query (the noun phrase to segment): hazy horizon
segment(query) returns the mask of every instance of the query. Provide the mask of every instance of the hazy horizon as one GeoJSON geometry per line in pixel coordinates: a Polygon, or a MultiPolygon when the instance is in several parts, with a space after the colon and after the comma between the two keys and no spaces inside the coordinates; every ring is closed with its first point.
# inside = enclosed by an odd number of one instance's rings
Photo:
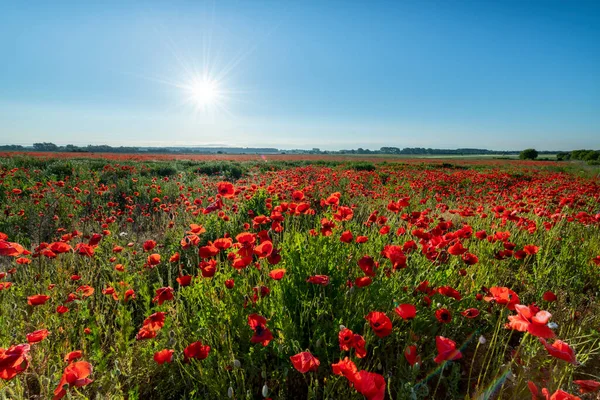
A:
{"type": "Polygon", "coordinates": [[[0,4],[0,50],[4,61],[0,66],[0,144],[30,145],[35,142],[82,145],[198,147],[217,146],[328,150],[391,147],[419,147],[443,149],[476,148],[495,150],[517,150],[530,147],[550,151],[600,147],[600,2],[527,1],[385,2],[279,2],[275,1],[129,2],[80,3],[67,1],[58,4],[39,2],[0,4]]]}

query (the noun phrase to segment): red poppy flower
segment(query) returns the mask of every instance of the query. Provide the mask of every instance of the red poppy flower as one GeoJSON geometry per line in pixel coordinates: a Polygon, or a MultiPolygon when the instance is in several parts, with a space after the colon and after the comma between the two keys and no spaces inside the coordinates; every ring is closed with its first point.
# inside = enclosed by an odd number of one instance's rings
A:
{"type": "Polygon", "coordinates": [[[304,194],[303,192],[299,190],[295,190],[292,194],[292,198],[294,202],[301,202],[304,198],[304,194]]]}
{"type": "Polygon", "coordinates": [[[443,286],[438,288],[438,293],[439,293],[445,296],[453,298],[456,300],[461,300],[461,296],[460,292],[449,286],[443,286]]]}
{"type": "Polygon", "coordinates": [[[468,253],[464,253],[461,257],[463,261],[466,265],[473,265],[478,263],[479,259],[475,254],[470,253],[466,252],[468,253]]]}
{"type": "Polygon", "coordinates": [[[229,182],[219,182],[217,186],[217,190],[219,194],[223,197],[229,198],[233,198],[235,191],[233,184],[229,182]]]}
{"type": "Polygon", "coordinates": [[[80,243],[76,245],[75,250],[78,254],[83,256],[92,257],[94,256],[94,247],[90,245],[84,243],[80,243]]]}
{"type": "Polygon", "coordinates": [[[400,304],[399,306],[395,308],[395,313],[403,319],[407,320],[415,318],[416,314],[416,308],[414,305],[410,304],[400,304]]]}
{"type": "Polygon", "coordinates": [[[379,266],[378,265],[374,260],[373,258],[367,255],[366,255],[357,261],[360,268],[367,276],[373,277],[376,275],[375,268],[379,266]]]}
{"type": "Polygon", "coordinates": [[[353,344],[357,358],[364,358],[367,354],[366,347],[366,342],[362,336],[358,334],[354,334],[353,344]]]}
{"type": "Polygon", "coordinates": [[[269,264],[274,265],[278,264],[281,260],[282,258],[280,253],[282,249],[278,249],[274,248],[271,253],[267,258],[267,262],[268,260],[269,264]]]}
{"type": "Polygon", "coordinates": [[[93,248],[94,247],[96,247],[102,239],[104,237],[100,234],[96,233],[94,233],[88,242],[88,245],[93,248]]]}
{"type": "Polygon", "coordinates": [[[382,255],[390,260],[394,269],[402,268],[406,268],[406,263],[407,259],[403,251],[401,246],[391,245],[386,245],[382,251],[382,255]]]}
{"type": "Polygon", "coordinates": [[[197,341],[190,344],[184,349],[184,362],[189,362],[189,359],[196,358],[194,359],[202,360],[207,358],[209,354],[211,348],[207,345],[203,345],[201,341],[197,341]]]}
{"type": "Polygon", "coordinates": [[[528,255],[534,255],[538,253],[539,249],[539,247],[534,245],[526,245],[525,247],[524,245],[523,251],[528,255]]]}
{"type": "Polygon", "coordinates": [[[7,348],[9,349],[0,348],[0,379],[6,380],[10,380],[25,370],[29,364],[29,358],[30,344],[20,344],[7,348]]]}
{"type": "Polygon", "coordinates": [[[78,287],[76,291],[77,292],[81,293],[81,295],[83,298],[92,296],[95,291],[96,290],[92,287],[88,285],[83,285],[79,287],[78,287]]]}
{"type": "Polygon", "coordinates": [[[388,316],[384,312],[373,311],[368,314],[365,318],[369,321],[370,325],[374,332],[378,337],[382,338],[391,334],[392,330],[392,323],[388,316]]]}
{"type": "Polygon", "coordinates": [[[199,266],[201,270],[201,275],[205,278],[210,278],[214,276],[216,272],[216,267],[217,263],[216,260],[212,259],[207,262],[206,261],[202,261],[199,266]]]}
{"type": "Polygon", "coordinates": [[[24,253],[26,251],[25,250],[20,244],[3,240],[0,240],[0,256],[7,256],[16,257],[24,253]]]}
{"type": "Polygon", "coordinates": [[[186,232],[188,233],[197,235],[201,235],[201,234],[206,232],[206,229],[201,225],[196,224],[192,223],[191,225],[190,223],[190,231],[186,232]]]}
{"type": "Polygon", "coordinates": [[[366,236],[357,236],[355,242],[360,244],[361,243],[366,243],[368,241],[368,237],[366,236]]]}
{"type": "Polygon", "coordinates": [[[64,357],[64,361],[69,363],[73,361],[82,357],[82,351],[78,350],[76,350],[69,353],[64,357]]]}
{"type": "Polygon", "coordinates": [[[161,259],[161,258],[160,254],[153,253],[155,254],[152,254],[147,257],[147,265],[152,267],[157,265],[160,263],[161,259]]]}
{"type": "Polygon", "coordinates": [[[228,289],[232,289],[234,287],[235,283],[233,279],[228,279],[225,281],[225,285],[228,289]]]}
{"type": "Polygon", "coordinates": [[[354,334],[351,330],[347,328],[342,328],[344,329],[341,329],[338,335],[339,342],[339,346],[341,351],[348,351],[353,347],[354,343],[354,334]]]}
{"type": "Polygon", "coordinates": [[[335,222],[331,221],[326,218],[322,218],[321,223],[321,235],[325,236],[329,236],[333,233],[332,231],[334,227],[335,229],[335,222]]]}
{"type": "Polygon", "coordinates": [[[176,252],[169,258],[169,262],[173,263],[178,262],[179,262],[180,258],[180,254],[177,252],[176,252]]]}
{"type": "Polygon", "coordinates": [[[470,308],[461,312],[462,315],[467,318],[476,318],[479,314],[480,313],[478,309],[474,308],[470,308]]]}
{"type": "Polygon", "coordinates": [[[363,370],[357,373],[354,378],[354,386],[357,391],[369,400],[383,400],[385,396],[386,383],[384,377],[380,374],[369,372],[363,370]]]}
{"type": "Polygon", "coordinates": [[[358,371],[356,365],[346,357],[337,363],[333,363],[332,366],[333,373],[336,375],[345,376],[350,382],[354,382],[355,375],[358,371]]]}
{"type": "Polygon", "coordinates": [[[506,287],[490,287],[489,292],[490,296],[484,297],[484,300],[488,302],[492,301],[492,300],[501,305],[506,305],[509,310],[515,310],[515,305],[519,304],[520,300],[518,296],[515,292],[511,290],[506,287]]]}
{"type": "Polygon", "coordinates": [[[254,254],[255,254],[260,258],[265,258],[269,256],[273,250],[273,245],[271,241],[263,241],[263,242],[254,248],[254,254]]]}
{"type": "Polygon", "coordinates": [[[551,346],[544,338],[540,337],[539,339],[546,349],[550,355],[568,362],[572,364],[577,364],[575,353],[573,349],[566,343],[558,339],[553,342],[551,346]]]}
{"type": "Polygon", "coordinates": [[[270,277],[275,280],[281,280],[284,276],[286,272],[286,270],[284,269],[275,269],[271,271],[270,270],[269,275],[270,277]]]}
{"type": "Polygon", "coordinates": [[[57,254],[65,253],[72,250],[72,248],[69,244],[62,242],[55,242],[50,244],[48,248],[53,252],[57,254]]]}
{"type": "MultiPolygon", "coordinates": [[[[246,268],[251,264],[253,260],[252,257],[234,257],[232,263],[233,268],[240,270],[246,268]]],[[[229,253],[232,254],[234,253],[229,253]]]]}
{"type": "Polygon", "coordinates": [[[459,241],[453,245],[448,248],[448,253],[450,253],[452,255],[461,255],[467,252],[467,249],[463,247],[462,243],[459,241]]]}
{"type": "Polygon", "coordinates": [[[170,287],[164,287],[156,290],[156,295],[153,299],[153,302],[158,302],[159,305],[162,305],[164,301],[168,301],[173,300],[174,296],[174,289],[170,287]]]}
{"type": "Polygon", "coordinates": [[[290,357],[291,362],[296,370],[303,374],[310,371],[317,371],[320,364],[319,360],[315,357],[309,352],[302,352],[290,357]]]}
{"type": "MultiPolygon", "coordinates": [[[[579,396],[572,395],[560,389],[555,392],[549,397],[549,400],[581,400],[579,396]]],[[[541,391],[544,393],[544,390],[541,391]]],[[[546,396],[547,394],[547,389],[546,392],[546,396]]]]}
{"type": "Polygon", "coordinates": [[[35,296],[30,296],[26,299],[28,299],[28,304],[32,306],[42,305],[46,303],[50,298],[50,296],[42,295],[33,295],[35,296]]]}
{"type": "Polygon", "coordinates": [[[163,327],[165,322],[166,314],[165,312],[158,312],[151,315],[143,321],[143,326],[146,328],[152,331],[158,331],[163,327]]]}
{"type": "Polygon", "coordinates": [[[45,339],[50,333],[47,329],[43,329],[32,332],[26,335],[27,342],[31,344],[36,343],[37,343],[45,339]]]}
{"type": "Polygon", "coordinates": [[[436,336],[436,346],[438,351],[438,355],[433,359],[438,364],[448,360],[456,360],[462,358],[462,353],[458,350],[456,350],[456,343],[451,340],[441,336],[436,336]]]}
{"type": "Polygon", "coordinates": [[[136,336],[136,340],[143,340],[155,338],[157,335],[157,331],[149,329],[148,327],[144,326],[137,332],[136,336]]]}
{"type": "Polygon", "coordinates": [[[135,299],[136,297],[135,291],[133,289],[129,289],[125,291],[124,296],[124,301],[126,302],[131,299],[135,299]]]}
{"type": "Polygon", "coordinates": [[[508,328],[522,332],[526,331],[535,336],[542,338],[553,338],[556,334],[546,325],[551,317],[550,313],[546,311],[538,311],[534,314],[529,306],[517,304],[515,307],[518,314],[513,316],[514,315],[508,316],[509,322],[507,325],[508,328]]]}
{"type": "Polygon", "coordinates": [[[266,319],[260,315],[254,314],[248,315],[248,324],[255,333],[251,339],[251,343],[260,343],[266,347],[273,338],[271,331],[266,327],[266,319]]]}
{"type": "Polygon", "coordinates": [[[553,302],[557,300],[557,296],[551,291],[546,291],[543,295],[542,297],[544,301],[553,302]]]}
{"type": "Polygon", "coordinates": [[[160,351],[159,351],[154,354],[154,360],[159,364],[170,363],[174,360],[173,359],[174,350],[168,349],[164,349],[160,351]]]}
{"type": "Polygon", "coordinates": [[[232,239],[230,238],[218,238],[220,239],[216,239],[213,243],[213,246],[219,249],[220,250],[225,250],[231,247],[233,243],[232,239]]]}
{"type": "Polygon", "coordinates": [[[49,249],[45,249],[40,253],[44,256],[48,258],[53,259],[57,257],[57,254],[52,251],[49,249]]]}
{"type": "Polygon", "coordinates": [[[66,367],[60,381],[58,386],[54,391],[54,395],[53,400],[58,400],[65,396],[68,388],[75,386],[76,387],[81,387],[89,384],[94,381],[88,378],[94,369],[90,363],[83,361],[79,361],[70,364],[66,367]]]}
{"type": "Polygon", "coordinates": [[[200,238],[199,236],[194,234],[191,234],[186,236],[181,239],[180,244],[183,249],[188,249],[194,246],[198,246],[200,242],[200,238]]]}
{"type": "Polygon", "coordinates": [[[179,284],[180,286],[185,287],[190,285],[192,281],[193,276],[191,275],[180,275],[176,280],[179,284]]]}
{"type": "Polygon", "coordinates": [[[344,231],[341,235],[340,237],[340,241],[344,243],[351,243],[353,239],[353,236],[351,231],[344,231]]]}
{"type": "Polygon", "coordinates": [[[372,279],[370,277],[366,276],[362,277],[359,277],[355,279],[355,285],[360,288],[368,286],[372,283],[372,279]]]}
{"type": "Polygon", "coordinates": [[[350,207],[342,206],[341,206],[333,216],[335,220],[340,221],[350,221],[353,217],[354,214],[352,209],[350,207]]]}
{"type": "Polygon", "coordinates": [[[416,364],[421,362],[421,358],[417,353],[417,348],[415,345],[411,345],[406,348],[404,352],[404,355],[409,364],[409,365],[413,366],[416,364]]]}
{"type": "Polygon", "coordinates": [[[328,275],[316,275],[309,277],[307,280],[307,282],[318,285],[326,286],[328,285],[330,280],[328,275]]]}
{"type": "Polygon", "coordinates": [[[452,318],[451,312],[447,309],[445,308],[441,308],[437,310],[436,309],[435,315],[436,319],[440,322],[443,323],[447,323],[451,322],[452,318]]]}
{"type": "Polygon", "coordinates": [[[595,392],[599,390],[600,388],[600,382],[599,382],[592,380],[575,380],[572,382],[580,387],[579,391],[583,394],[595,392]]]}

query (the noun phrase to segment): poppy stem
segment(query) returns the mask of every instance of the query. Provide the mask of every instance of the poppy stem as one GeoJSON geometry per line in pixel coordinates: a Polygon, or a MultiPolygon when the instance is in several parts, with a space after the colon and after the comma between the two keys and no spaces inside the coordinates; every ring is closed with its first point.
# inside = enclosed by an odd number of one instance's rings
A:
{"type": "Polygon", "coordinates": [[[436,394],[442,379],[445,366],[446,365],[448,361],[444,361],[441,367],[439,374],[438,383],[437,381],[436,387],[433,394],[432,398],[436,398],[436,394]]]}

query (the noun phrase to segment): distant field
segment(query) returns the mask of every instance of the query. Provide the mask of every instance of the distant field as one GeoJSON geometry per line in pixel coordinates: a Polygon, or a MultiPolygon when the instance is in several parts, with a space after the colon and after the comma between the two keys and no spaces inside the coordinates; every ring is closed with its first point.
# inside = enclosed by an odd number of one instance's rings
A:
{"type": "MultiPolygon", "coordinates": [[[[338,161],[393,162],[414,163],[450,160],[476,164],[483,163],[487,164],[491,162],[498,163],[514,160],[518,160],[518,156],[514,155],[509,156],[491,155],[420,155],[358,154],[268,154],[203,154],[193,153],[185,154],[135,153],[131,154],[125,153],[98,153],[76,152],[0,152],[0,157],[27,156],[43,158],[83,158],[104,159],[126,161],[157,161],[180,160],[205,161],[278,161],[315,161],[319,160],[338,161]]],[[[530,163],[544,162],[543,159],[556,160],[556,154],[542,155],[538,161],[524,161],[530,163]]]]}

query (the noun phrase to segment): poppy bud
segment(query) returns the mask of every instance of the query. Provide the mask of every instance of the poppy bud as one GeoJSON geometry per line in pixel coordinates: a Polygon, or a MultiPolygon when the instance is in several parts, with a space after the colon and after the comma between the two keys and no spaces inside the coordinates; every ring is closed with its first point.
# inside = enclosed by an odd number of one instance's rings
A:
{"type": "Polygon", "coordinates": [[[233,389],[231,386],[228,388],[227,395],[229,398],[233,398],[233,389]]]}
{"type": "Polygon", "coordinates": [[[267,397],[269,392],[269,388],[268,388],[267,384],[263,384],[265,385],[262,388],[262,396],[266,398],[267,397]]]}

